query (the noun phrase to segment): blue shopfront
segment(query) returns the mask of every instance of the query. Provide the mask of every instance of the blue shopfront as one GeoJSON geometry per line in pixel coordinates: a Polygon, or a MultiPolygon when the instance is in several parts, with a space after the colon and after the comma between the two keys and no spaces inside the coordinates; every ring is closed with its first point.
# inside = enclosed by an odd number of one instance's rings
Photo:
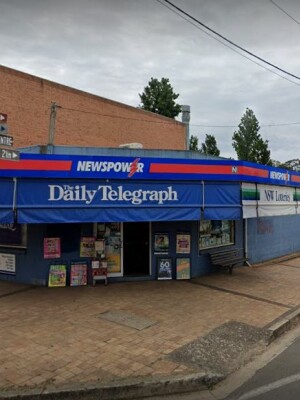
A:
{"type": "MultiPolygon", "coordinates": [[[[87,282],[91,281],[89,274],[93,260],[99,256],[107,264],[110,281],[149,279],[183,279],[201,275],[211,271],[208,254],[215,247],[235,245],[243,246],[243,226],[241,215],[240,182],[211,181],[200,179],[198,173],[151,172],[156,166],[155,161],[165,169],[168,165],[174,169],[174,160],[124,157],[43,155],[21,154],[21,161],[0,163],[1,184],[0,235],[0,278],[39,285],[48,285],[49,269],[52,265],[64,265],[69,275],[72,264],[86,264],[88,271],[87,282]],[[162,269],[166,264],[168,268],[167,276],[162,269]]],[[[187,165],[193,170],[200,162],[179,160],[181,167],[187,165]]],[[[70,279],[67,275],[67,285],[70,279]]]]}
{"type": "MultiPolygon", "coordinates": [[[[107,265],[109,281],[168,279],[187,279],[212,272],[209,255],[221,247],[236,246],[245,250],[250,260],[259,261],[257,254],[263,260],[263,250],[258,239],[258,227],[274,237],[289,233],[276,231],[276,225],[283,213],[295,215],[288,220],[298,226],[298,198],[299,174],[290,174],[289,190],[284,174],[274,176],[274,169],[253,164],[230,160],[193,159],[176,157],[147,157],[142,151],[133,156],[107,155],[48,155],[21,153],[20,161],[0,161],[1,204],[0,209],[0,279],[43,285],[47,285],[49,281],[49,271],[54,266],[64,266],[66,271],[66,284],[72,283],[71,270],[85,266],[87,271],[86,282],[91,283],[92,264],[96,260],[107,265]],[[258,192],[267,196],[264,202],[258,198],[258,192]],[[270,202],[278,212],[269,211],[270,202]]],[[[281,251],[285,253],[288,247],[283,244],[281,251]]],[[[300,248],[300,244],[293,244],[293,250],[300,248]]],[[[268,241],[270,237],[263,237],[268,241]]]]}

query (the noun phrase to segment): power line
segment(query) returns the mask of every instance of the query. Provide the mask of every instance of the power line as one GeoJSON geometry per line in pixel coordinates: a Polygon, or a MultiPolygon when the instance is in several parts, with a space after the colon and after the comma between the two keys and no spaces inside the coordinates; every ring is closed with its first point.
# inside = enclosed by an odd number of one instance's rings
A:
{"type": "MultiPolygon", "coordinates": [[[[68,108],[66,107],[60,106],[60,109],[74,112],[78,112],[86,114],[93,114],[105,117],[121,119],[131,120],[135,121],[153,123],[168,124],[173,124],[173,122],[155,121],[140,119],[139,118],[125,117],[116,115],[99,113],[99,112],[90,111],[79,109],[68,108]]],[[[189,125],[193,127],[214,128],[236,128],[239,126],[237,125],[213,125],[195,124],[191,124],[189,125]]],[[[298,122],[283,123],[271,124],[261,124],[260,127],[276,127],[294,125],[299,125],[300,121],[298,122]]],[[[178,122],[181,123],[180,121],[174,120],[174,122],[178,122]]]]}
{"type": "Polygon", "coordinates": [[[269,1],[280,10],[286,15],[290,18],[296,23],[299,25],[300,25],[300,22],[298,21],[292,16],[288,13],[282,8],[272,0],[269,1]]]}
{"type": "MultiPolygon", "coordinates": [[[[276,69],[296,79],[300,80],[300,77],[297,76],[285,70],[258,56],[239,45],[228,39],[224,36],[220,34],[203,23],[177,6],[168,0],[161,0],[163,1],[170,5],[181,13],[205,28],[206,29],[230,44],[235,47],[255,58],[276,69]]],[[[156,0],[161,4],[163,4],[160,0],[156,0]]],[[[278,75],[282,77],[284,76],[278,75]]],[[[180,15],[181,17],[181,14],[177,14],[180,15]]],[[[224,44],[223,42],[220,43],[224,44]]]]}
{"type": "MultiPolygon", "coordinates": [[[[212,125],[194,124],[190,124],[190,126],[208,128],[236,128],[239,126],[237,125],[212,125]]],[[[289,126],[294,125],[298,125],[300,124],[300,120],[299,122],[284,123],[272,124],[259,124],[260,128],[274,127],[289,126]]]]}
{"type": "Polygon", "coordinates": [[[275,71],[257,62],[236,50],[236,49],[230,46],[214,36],[208,32],[201,28],[190,20],[178,12],[162,2],[164,0],[155,0],[158,2],[169,10],[177,15],[181,18],[195,27],[205,34],[218,42],[224,46],[228,48],[242,57],[248,60],[262,68],[286,80],[296,85],[300,86],[300,84],[284,76],[283,76],[275,71]]]}
{"type": "MultiPolygon", "coordinates": [[[[171,125],[174,123],[181,123],[180,121],[174,120],[172,121],[174,122],[162,121],[157,121],[147,120],[138,118],[126,117],[117,115],[98,113],[100,112],[89,111],[80,109],[76,109],[64,107],[61,107],[61,109],[75,112],[79,112],[87,114],[99,115],[104,117],[113,118],[123,119],[128,120],[132,120],[142,122],[154,123],[159,124],[164,124],[171,125]]],[[[155,114],[158,115],[160,114],[155,114]]]]}

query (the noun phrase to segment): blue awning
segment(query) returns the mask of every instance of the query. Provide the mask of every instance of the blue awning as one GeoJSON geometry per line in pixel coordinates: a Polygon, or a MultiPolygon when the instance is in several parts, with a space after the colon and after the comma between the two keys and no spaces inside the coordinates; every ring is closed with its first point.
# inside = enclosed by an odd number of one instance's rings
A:
{"type": "Polygon", "coordinates": [[[13,180],[0,179],[0,223],[13,223],[14,221],[14,215],[13,211],[14,203],[14,184],[13,180]]]}
{"type": "Polygon", "coordinates": [[[108,222],[174,221],[200,220],[202,210],[202,218],[214,220],[235,219],[241,219],[240,190],[240,184],[204,184],[196,181],[190,182],[157,182],[149,181],[145,182],[129,181],[81,180],[63,180],[19,179],[18,183],[17,200],[17,219],[19,223],[54,223],[95,222],[99,221],[108,222]]]}
{"type": "Polygon", "coordinates": [[[204,190],[204,196],[203,213],[204,219],[209,220],[232,220],[241,219],[242,215],[241,198],[241,192],[239,184],[232,184],[220,183],[220,184],[216,183],[210,183],[205,185],[204,190]]]}

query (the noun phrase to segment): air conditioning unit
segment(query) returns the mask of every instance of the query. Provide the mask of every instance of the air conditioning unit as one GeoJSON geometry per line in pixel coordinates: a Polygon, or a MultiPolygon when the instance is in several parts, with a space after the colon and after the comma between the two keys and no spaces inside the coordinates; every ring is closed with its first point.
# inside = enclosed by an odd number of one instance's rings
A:
{"type": "Polygon", "coordinates": [[[144,146],[140,143],[126,143],[128,144],[123,144],[119,145],[119,148],[137,149],[142,149],[143,147],[144,146]]]}

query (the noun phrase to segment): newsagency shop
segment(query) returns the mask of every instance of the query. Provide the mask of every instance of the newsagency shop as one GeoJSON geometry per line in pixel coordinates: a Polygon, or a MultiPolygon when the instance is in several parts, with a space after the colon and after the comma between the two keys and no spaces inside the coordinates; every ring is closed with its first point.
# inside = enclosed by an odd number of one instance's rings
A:
{"type": "Polygon", "coordinates": [[[134,150],[129,154],[119,149],[96,155],[20,153],[20,161],[0,160],[1,203],[0,214],[0,279],[46,286],[82,285],[91,284],[95,270],[107,270],[109,282],[130,280],[187,279],[213,272],[210,255],[223,248],[240,248],[252,264],[295,252],[300,251],[300,228],[298,210],[300,195],[300,173],[233,160],[192,158],[191,152],[167,152],[154,151],[134,150]]]}

